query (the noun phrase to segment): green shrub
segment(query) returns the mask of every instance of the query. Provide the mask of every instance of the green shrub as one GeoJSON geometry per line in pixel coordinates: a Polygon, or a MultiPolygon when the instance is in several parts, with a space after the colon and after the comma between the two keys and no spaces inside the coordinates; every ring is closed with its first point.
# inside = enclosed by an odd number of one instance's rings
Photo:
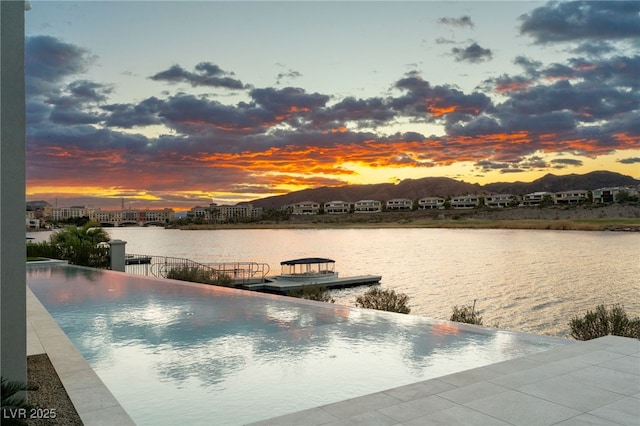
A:
{"type": "Polygon", "coordinates": [[[466,305],[459,307],[457,305],[453,307],[453,312],[451,316],[450,321],[472,324],[479,325],[483,325],[483,321],[481,316],[479,316],[479,312],[475,311],[475,299],[473,305],[474,306],[466,305]]]}
{"type": "Polygon", "coordinates": [[[356,307],[360,307],[365,308],[408,314],[410,313],[410,309],[407,305],[409,298],[406,294],[398,293],[391,289],[383,289],[375,287],[369,290],[362,295],[356,298],[356,307]]]}
{"type": "Polygon", "coordinates": [[[575,317],[571,320],[569,324],[571,328],[571,336],[578,340],[589,340],[609,335],[635,338],[640,339],[640,318],[629,319],[621,304],[614,304],[609,311],[603,304],[596,307],[595,311],[588,311],[583,318],[575,317]]]}
{"type": "Polygon", "coordinates": [[[188,265],[182,265],[168,270],[166,278],[206,284],[224,286],[229,287],[233,286],[233,280],[227,275],[221,274],[214,270],[206,267],[196,265],[192,266],[188,265]]]}
{"type": "Polygon", "coordinates": [[[335,303],[335,300],[331,297],[330,292],[325,286],[319,285],[306,285],[301,288],[296,290],[289,291],[286,295],[290,296],[305,299],[318,301],[330,303],[335,303]]]}

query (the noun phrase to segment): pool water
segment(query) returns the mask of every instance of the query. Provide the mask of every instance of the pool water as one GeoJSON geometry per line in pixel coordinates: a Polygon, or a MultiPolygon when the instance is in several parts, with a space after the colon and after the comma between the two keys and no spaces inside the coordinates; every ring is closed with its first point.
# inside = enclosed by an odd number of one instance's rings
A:
{"type": "Polygon", "coordinates": [[[526,355],[568,343],[562,339],[489,329],[407,315],[376,311],[218,287],[130,275],[122,273],[65,265],[31,265],[27,271],[27,284],[136,423],[140,425],[210,424],[233,425],[256,421],[526,355]]]}

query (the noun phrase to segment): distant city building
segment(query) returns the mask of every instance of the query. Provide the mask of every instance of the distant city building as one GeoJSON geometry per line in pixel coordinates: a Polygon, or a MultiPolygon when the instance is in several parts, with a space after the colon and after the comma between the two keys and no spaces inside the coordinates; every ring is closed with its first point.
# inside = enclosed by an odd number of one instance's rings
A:
{"type": "Polygon", "coordinates": [[[351,204],[347,202],[341,201],[332,201],[324,204],[324,212],[327,214],[342,214],[349,213],[351,209],[351,204]]]}
{"type": "Polygon", "coordinates": [[[386,209],[393,211],[407,211],[412,210],[413,206],[413,201],[410,199],[391,199],[386,202],[386,209]]]}
{"type": "Polygon", "coordinates": [[[262,214],[262,208],[254,208],[252,204],[220,205],[212,203],[207,207],[198,206],[194,207],[187,212],[187,217],[194,219],[199,219],[205,223],[219,223],[242,222],[260,218],[262,214]]]}
{"type": "Polygon", "coordinates": [[[95,208],[91,206],[72,206],[70,207],[57,207],[45,208],[44,215],[48,219],[55,221],[61,221],[70,219],[75,218],[90,217],[95,212],[95,208]]]}
{"type": "Polygon", "coordinates": [[[418,200],[418,209],[422,210],[437,209],[445,209],[445,199],[440,197],[426,197],[418,200]]]}
{"type": "Polygon", "coordinates": [[[163,225],[168,223],[174,219],[175,213],[173,209],[166,208],[159,210],[153,210],[131,209],[109,211],[98,209],[93,209],[88,215],[90,220],[98,222],[104,225],[122,226],[123,225],[147,225],[152,224],[163,225]]]}
{"type": "Polygon", "coordinates": [[[382,211],[382,202],[375,200],[360,200],[355,203],[354,208],[354,213],[376,213],[382,211]]]}

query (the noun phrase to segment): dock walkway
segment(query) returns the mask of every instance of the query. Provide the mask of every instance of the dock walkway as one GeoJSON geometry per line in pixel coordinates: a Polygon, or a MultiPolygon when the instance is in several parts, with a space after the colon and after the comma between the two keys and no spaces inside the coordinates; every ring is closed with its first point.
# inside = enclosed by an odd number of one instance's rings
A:
{"type": "Polygon", "coordinates": [[[328,280],[320,280],[316,282],[310,281],[279,280],[272,277],[266,277],[265,282],[257,283],[245,284],[239,287],[249,290],[260,291],[282,294],[285,294],[291,291],[301,289],[306,286],[315,285],[320,285],[329,289],[333,289],[351,287],[363,285],[371,285],[379,283],[381,276],[371,275],[363,275],[359,276],[353,276],[328,280]]]}

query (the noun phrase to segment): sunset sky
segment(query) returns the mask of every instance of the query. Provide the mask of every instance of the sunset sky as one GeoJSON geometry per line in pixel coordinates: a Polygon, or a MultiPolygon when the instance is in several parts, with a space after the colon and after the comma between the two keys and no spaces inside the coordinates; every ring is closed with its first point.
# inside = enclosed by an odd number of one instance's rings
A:
{"type": "Polygon", "coordinates": [[[188,209],[196,205],[231,204],[311,187],[400,181],[409,178],[444,176],[469,182],[530,181],[548,173],[565,174],[609,170],[640,178],[640,2],[417,1],[349,2],[86,1],[71,2],[31,0],[32,9],[26,13],[27,161],[27,200],[46,200],[59,206],[90,205],[107,209],[126,207],[188,209]]]}

